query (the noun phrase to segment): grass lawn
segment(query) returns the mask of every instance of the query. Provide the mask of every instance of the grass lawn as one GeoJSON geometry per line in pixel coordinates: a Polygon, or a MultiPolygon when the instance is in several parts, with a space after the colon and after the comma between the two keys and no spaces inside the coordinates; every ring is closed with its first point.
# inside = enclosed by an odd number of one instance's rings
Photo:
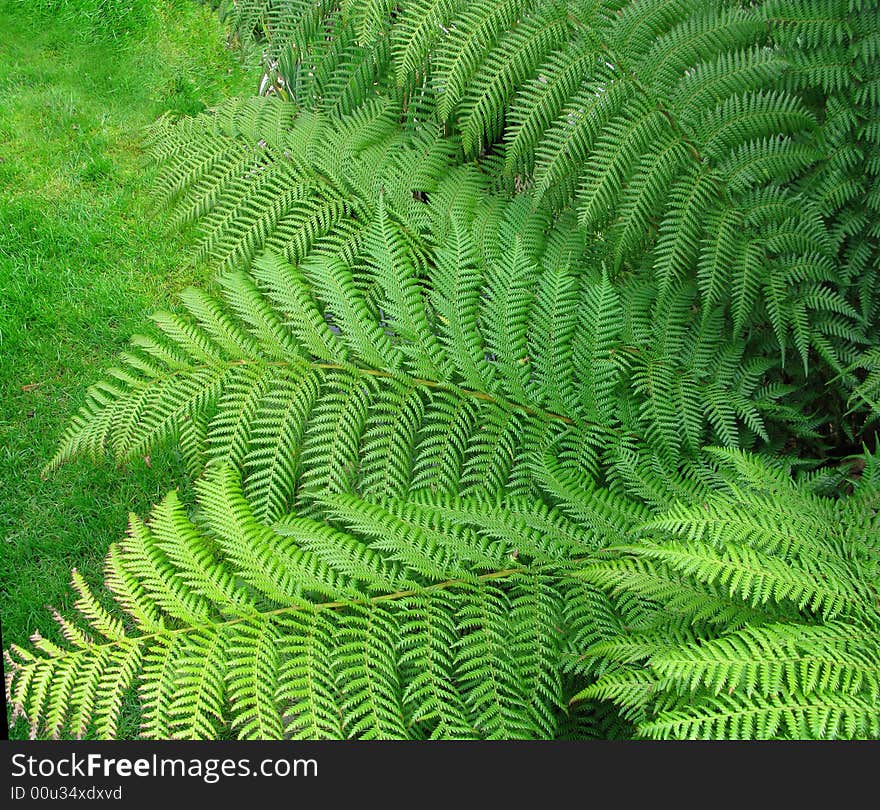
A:
{"type": "MultiPolygon", "coordinates": [[[[182,468],[171,454],[120,470],[107,463],[74,462],[42,481],[39,470],[52,455],[66,423],[82,401],[86,390],[154,309],[172,302],[176,291],[208,271],[192,262],[191,234],[168,234],[165,216],[150,206],[151,170],[139,149],[143,127],[163,112],[193,114],[224,95],[249,92],[257,78],[246,74],[225,46],[223,31],[209,7],[187,0],[79,0],[62,0],[51,13],[46,2],[0,1],[0,408],[0,610],[4,646],[23,642],[35,631],[56,635],[45,605],[70,608],[70,568],[77,567],[91,583],[101,582],[101,566],[109,541],[123,535],[129,510],[144,514],[152,503],[183,479],[182,468]]],[[[15,738],[28,732],[20,721],[10,731],[15,738]]],[[[136,729],[119,729],[123,737],[136,729]]]]}

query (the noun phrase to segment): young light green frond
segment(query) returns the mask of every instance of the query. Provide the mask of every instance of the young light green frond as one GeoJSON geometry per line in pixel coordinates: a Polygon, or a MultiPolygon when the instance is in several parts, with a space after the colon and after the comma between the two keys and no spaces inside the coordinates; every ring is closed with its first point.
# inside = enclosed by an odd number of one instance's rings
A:
{"type": "Polygon", "coordinates": [[[779,602],[790,600],[801,609],[818,613],[828,620],[858,608],[862,596],[847,583],[836,580],[825,583],[818,582],[815,578],[771,557],[743,548],[731,547],[720,553],[706,546],[675,544],[671,542],[660,548],[646,547],[639,552],[647,557],[668,565],[683,574],[711,584],[718,583],[727,589],[730,596],[739,598],[753,607],[772,601],[779,602]]]}
{"type": "MultiPolygon", "coordinates": [[[[616,600],[630,593],[649,599],[660,613],[641,607],[642,622],[649,630],[647,647],[639,631],[615,629],[610,642],[621,650],[632,649],[628,673],[604,677],[584,690],[583,696],[613,701],[638,722],[640,735],[667,738],[874,738],[880,687],[877,655],[878,621],[875,590],[880,574],[872,549],[878,503],[871,499],[851,503],[852,514],[842,521],[830,500],[810,495],[778,464],[735,451],[712,450],[718,492],[700,497],[703,503],[671,510],[685,518],[677,526],[655,519],[645,525],[654,542],[615,546],[585,568],[581,576],[616,600]],[[763,491],[764,499],[736,521],[719,520],[724,504],[745,503],[763,491]],[[689,640],[678,635],[683,627],[693,628],[698,636],[689,640]],[[683,539],[655,539],[660,528],[683,539]],[[728,610],[711,609],[713,600],[728,602],[728,610]],[[642,686],[631,689],[633,677],[642,686]]],[[[589,645],[586,654],[600,661],[608,654],[607,640],[589,645]]],[[[876,482],[871,482],[862,491],[875,491],[876,482]]]]}
{"type": "Polygon", "coordinates": [[[147,525],[133,517],[130,535],[107,559],[118,589],[115,608],[103,608],[74,575],[82,594],[78,607],[95,638],[66,631],[73,641],[65,647],[35,636],[33,653],[16,647],[11,652],[10,698],[39,730],[114,737],[124,697],[137,685],[144,737],[211,738],[228,729],[242,738],[321,737],[553,736],[563,703],[557,660],[561,644],[561,595],[555,570],[565,570],[567,548],[537,562],[538,568],[515,562],[490,534],[479,534],[479,510],[468,513],[472,528],[441,512],[403,502],[365,503],[352,496],[327,496],[322,502],[328,516],[353,528],[352,536],[328,524],[290,514],[272,528],[254,519],[235,472],[228,466],[199,481],[195,519],[187,516],[173,492],[158,506],[147,525]],[[122,609],[137,620],[133,597],[150,620],[134,625],[117,617],[122,609]],[[135,594],[117,586],[132,571],[144,586],[135,594]],[[422,537],[422,549],[405,541],[415,535],[422,537]]]}
{"type": "Polygon", "coordinates": [[[694,692],[704,687],[714,694],[737,692],[771,695],[786,689],[793,693],[810,694],[816,691],[870,696],[875,699],[880,691],[880,667],[875,650],[868,649],[860,639],[848,639],[846,628],[833,624],[826,627],[792,624],[772,624],[759,627],[752,627],[705,642],[697,642],[661,651],[649,657],[649,665],[658,675],[687,684],[694,692]]]}
{"type": "Polygon", "coordinates": [[[863,698],[832,693],[813,693],[806,696],[782,692],[769,699],[753,696],[747,697],[720,695],[702,700],[691,708],[666,713],[662,719],[640,724],[639,731],[642,736],[657,739],[841,739],[857,739],[876,738],[880,732],[874,703],[863,698]]]}

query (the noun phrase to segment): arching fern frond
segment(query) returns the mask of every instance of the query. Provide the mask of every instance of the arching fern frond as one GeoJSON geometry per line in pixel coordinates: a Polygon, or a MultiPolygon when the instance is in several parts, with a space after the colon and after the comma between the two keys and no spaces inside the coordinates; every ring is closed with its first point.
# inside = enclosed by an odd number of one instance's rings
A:
{"type": "Polygon", "coordinates": [[[621,660],[629,669],[612,670],[584,690],[580,697],[612,701],[636,719],[642,736],[669,738],[875,738],[880,735],[880,659],[877,654],[880,628],[876,596],[879,573],[876,551],[877,492],[875,479],[863,479],[853,504],[811,495],[777,470],[730,452],[715,456],[728,482],[691,504],[678,503],[669,514],[642,524],[645,544],[620,546],[581,574],[616,600],[623,594],[637,594],[653,604],[630,624],[647,631],[652,643],[637,647],[632,632],[626,629],[589,646],[586,657],[605,659],[612,649],[632,651],[621,660]],[[681,639],[682,619],[695,635],[692,639],[681,639]],[[636,678],[640,688],[622,687],[636,678]]]}
{"type": "MultiPolygon", "coordinates": [[[[708,541],[696,517],[703,507],[679,505],[672,518],[608,490],[555,486],[552,507],[539,495],[521,499],[439,498],[426,492],[405,499],[326,493],[315,498],[308,514],[296,509],[268,522],[256,516],[234,467],[214,466],[197,484],[197,509],[191,517],[174,492],[159,505],[146,525],[133,516],[128,537],[107,556],[106,575],[113,605],[73,575],[85,628],[59,616],[62,645],[35,635],[33,650],[11,647],[9,700],[31,723],[35,734],[70,731],[112,737],[123,700],[136,690],[144,737],[210,737],[230,731],[247,738],[522,738],[567,736],[580,712],[619,706],[618,722],[632,722],[641,736],[688,738],[876,738],[880,679],[876,604],[878,499],[874,457],[868,456],[857,498],[838,502],[816,496],[758,457],[720,450],[694,471],[693,495],[729,512],[721,547],[708,541]],[[760,493],[780,499],[780,509],[763,506],[762,519],[785,528],[789,511],[813,514],[815,532],[787,529],[798,541],[772,544],[752,540],[740,502],[760,493]],[[821,577],[806,562],[818,547],[825,556],[821,577]]],[[[566,474],[546,468],[541,477],[548,484],[566,474]]]]}
{"type": "Polygon", "coordinates": [[[570,468],[598,471],[614,463],[615,449],[627,442],[644,442],[671,470],[708,440],[735,446],[770,440],[768,418],[797,425],[799,416],[778,402],[787,389],[761,389],[759,372],[741,374],[730,347],[708,345],[684,295],[666,320],[650,325],[651,300],[633,295],[578,260],[547,266],[559,234],[517,202],[499,210],[479,187],[448,206],[446,194],[459,188],[456,176],[443,180],[416,222],[396,216],[381,194],[355,245],[316,247],[298,266],[268,252],[255,260],[251,273],[230,272],[220,276],[220,299],[190,290],[182,296],[187,315],[160,313],[155,319],[158,336],[139,336],[106,381],[94,386],[50,467],[76,455],[109,453],[121,462],[136,458],[167,439],[177,439],[193,465],[230,462],[247,470],[246,489],[261,516],[275,514],[301,490],[361,488],[392,494],[421,489],[454,494],[490,487],[520,493],[530,489],[532,457],[551,445],[570,468]],[[687,416],[685,435],[678,430],[682,411],[687,416]]]}
{"type": "Polygon", "coordinates": [[[228,101],[194,119],[158,121],[149,144],[159,164],[158,201],[201,230],[203,251],[222,267],[212,291],[185,290],[180,309],[159,313],[88,394],[48,469],[81,454],[126,463],[174,441],[195,481],[193,510],[172,493],[107,554],[105,595],[73,571],[80,623],[57,616],[60,634],[10,648],[9,700],[37,735],[115,736],[123,704],[138,702],[142,736],[154,738],[545,738],[574,736],[859,738],[880,737],[880,621],[877,609],[880,466],[864,446],[876,408],[877,155],[876,3],[798,0],[760,2],[505,0],[378,0],[369,3],[239,0],[223,7],[238,37],[265,52],[264,98],[228,101]]]}
{"type": "Polygon", "coordinates": [[[436,516],[418,548],[396,539],[388,507],[333,500],[332,514],[341,524],[353,524],[347,516],[360,516],[348,530],[289,513],[275,527],[259,522],[247,504],[236,473],[223,466],[198,485],[198,517],[194,523],[173,492],[156,508],[148,525],[132,516],[128,538],[111,548],[105,569],[116,605],[106,608],[75,573],[79,607],[92,638],[62,619],[67,649],[35,637],[35,653],[12,647],[10,697],[17,710],[26,713],[36,731],[93,731],[103,737],[112,737],[124,697],[137,690],[144,737],[211,738],[225,728],[244,738],[320,737],[377,738],[554,736],[565,699],[558,671],[562,592],[569,555],[562,546],[555,564],[532,562],[526,549],[513,556],[506,544],[484,543],[476,568],[470,546],[480,530],[478,509],[469,519],[471,527],[436,516]]]}

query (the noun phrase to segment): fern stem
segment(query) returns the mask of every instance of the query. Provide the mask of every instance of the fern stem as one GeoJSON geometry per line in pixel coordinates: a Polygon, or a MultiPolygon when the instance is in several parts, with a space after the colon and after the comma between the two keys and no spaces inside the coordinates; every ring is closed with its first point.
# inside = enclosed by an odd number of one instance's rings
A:
{"type": "MultiPolygon", "coordinates": [[[[451,579],[418,588],[403,590],[366,599],[339,600],[314,604],[307,607],[303,605],[289,605],[276,609],[216,622],[201,624],[191,624],[184,627],[156,631],[135,636],[126,636],[125,641],[139,645],[151,639],[162,638],[204,630],[214,631],[222,627],[231,627],[250,620],[256,615],[262,618],[274,617],[306,610],[333,610],[346,607],[374,605],[389,601],[394,601],[434,591],[446,590],[458,586],[507,578],[520,574],[530,574],[548,570],[557,567],[559,563],[547,563],[533,567],[508,568],[476,576],[473,580],[460,578],[451,579]]],[[[67,658],[85,654],[93,655],[96,649],[119,647],[120,640],[114,639],[105,643],[91,644],[86,648],[70,651],[64,650],[67,658]]],[[[565,561],[566,566],[580,564],[589,561],[586,556],[565,561]]],[[[11,645],[13,649],[20,649],[15,645],[11,645]]]]}
{"type": "MultiPolygon", "coordinates": [[[[518,409],[529,415],[541,417],[571,425],[580,424],[573,419],[567,416],[550,411],[539,409],[500,397],[493,396],[484,392],[463,388],[453,384],[429,379],[410,377],[410,381],[419,386],[458,393],[510,409],[518,409]]],[[[313,367],[332,370],[356,371],[357,373],[378,378],[393,378],[398,377],[394,373],[375,369],[371,369],[328,363],[312,363],[313,367]]],[[[585,424],[595,424],[587,422],[585,424]]]]}

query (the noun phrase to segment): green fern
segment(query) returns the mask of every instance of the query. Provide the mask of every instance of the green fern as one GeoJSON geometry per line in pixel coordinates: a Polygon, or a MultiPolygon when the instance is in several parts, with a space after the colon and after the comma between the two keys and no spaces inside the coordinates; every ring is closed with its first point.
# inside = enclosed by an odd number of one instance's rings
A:
{"type": "Polygon", "coordinates": [[[677,500],[671,510],[649,510],[631,497],[579,485],[551,459],[534,469],[545,496],[496,501],[424,494],[405,499],[328,493],[315,496],[310,516],[298,510],[268,522],[257,517],[235,468],[216,465],[197,483],[197,510],[192,518],[173,492],[155,509],[148,525],[132,516],[128,538],[110,548],[105,573],[115,604],[110,607],[73,574],[86,630],[58,616],[65,646],[35,635],[33,652],[13,645],[9,653],[11,701],[39,733],[114,734],[122,702],[133,689],[138,693],[144,737],[211,737],[231,731],[244,738],[493,738],[563,737],[572,721],[586,731],[597,708],[608,702],[647,737],[876,737],[880,690],[876,595],[880,488],[876,457],[867,456],[865,474],[853,498],[835,501],[811,494],[777,466],[746,454],[720,450],[694,468],[693,505],[677,500]],[[539,505],[552,492],[556,506],[539,505]],[[753,498],[765,500],[756,516],[753,498]]]}
{"type": "MultiPolygon", "coordinates": [[[[815,353],[839,372],[851,359],[841,337],[858,344],[876,280],[873,239],[877,216],[851,215],[829,229],[823,221],[848,198],[864,208],[866,189],[854,176],[861,146],[829,152],[830,138],[873,142],[845,88],[870,73],[872,3],[864,3],[855,21],[837,6],[772,0],[749,8],[737,3],[606,2],[602,3],[490,0],[475,5],[452,2],[405,2],[364,12],[373,19],[367,35],[357,12],[335,3],[302,10],[299,4],[270,4],[272,21],[263,34],[290,77],[307,71],[313,85],[327,59],[347,75],[338,93],[327,87],[297,90],[295,97],[336,113],[348,113],[378,94],[388,98],[405,122],[422,131],[432,119],[460,136],[465,157],[480,157],[508,188],[534,184],[537,199],[555,209],[573,202],[587,231],[602,230],[601,252],[615,271],[648,263],[664,296],[681,276],[696,275],[701,304],[708,312],[725,301],[719,291],[737,287],[730,311],[734,333],[742,334],[760,324],[772,328],[782,354],[793,345],[805,366],[815,353]],[[802,68],[798,35],[803,27],[809,42],[829,48],[832,63],[851,61],[851,66],[826,75],[817,56],[802,68]],[[858,267],[844,282],[828,265],[834,250],[848,252],[858,267]],[[832,96],[819,105],[801,91],[818,85],[832,96]],[[772,208],[761,198],[774,194],[772,208]]],[[[235,29],[251,31],[262,2],[237,3],[232,18],[235,29]]]]}
{"type": "Polygon", "coordinates": [[[559,233],[541,233],[542,219],[517,202],[502,210],[487,201],[481,187],[466,195],[455,174],[439,182],[414,222],[394,215],[381,192],[370,221],[363,223],[355,243],[316,246],[298,267],[269,252],[255,258],[250,275],[235,270],[220,276],[221,299],[191,290],[182,296],[188,317],[169,313],[156,315],[157,337],[139,336],[108,379],[94,387],[50,467],[76,455],[110,453],[119,462],[138,458],[168,439],[178,440],[195,473],[205,464],[231,462],[249,471],[247,490],[261,517],[276,515],[300,490],[361,488],[397,494],[415,490],[465,494],[487,487],[528,492],[530,458],[550,445],[572,469],[613,468],[616,449],[636,441],[649,448],[671,468],[709,442],[738,446],[772,441],[768,430],[779,420],[798,430],[805,420],[780,400],[789,388],[760,389],[767,365],[743,373],[738,362],[745,348],[719,344],[694,350],[704,325],[690,314],[683,295],[673,316],[677,331],[649,323],[652,300],[630,296],[631,282],[615,284],[572,257],[562,266],[547,266],[559,233]],[[480,239],[489,256],[483,260],[476,247],[480,239]]]}
{"type": "MultiPolygon", "coordinates": [[[[417,264],[445,237],[446,225],[429,212],[447,204],[460,207],[468,216],[487,188],[474,172],[453,172],[454,140],[401,135],[387,105],[373,104],[336,126],[333,120],[302,114],[280,132],[275,124],[287,104],[271,100],[228,105],[202,120],[199,136],[189,123],[184,128],[163,123],[155,135],[164,145],[158,156],[166,162],[159,186],[164,200],[178,199],[177,217],[201,222],[205,249],[226,266],[245,266],[266,247],[297,263],[314,253],[333,253],[349,264],[359,260],[381,199],[386,215],[399,222],[417,264]],[[188,144],[194,139],[208,144],[214,155],[201,162],[213,168],[203,181],[192,182],[188,144]],[[255,170],[248,159],[241,163],[241,142],[255,143],[261,169],[255,170]],[[215,134],[218,120],[232,122],[223,125],[232,136],[215,134]],[[247,135],[234,134],[256,122],[247,135]]],[[[692,279],[662,277],[656,287],[647,271],[619,275],[619,283],[639,287],[642,306],[655,308],[654,334],[630,341],[635,345],[666,342],[665,333],[675,337],[673,352],[681,351],[682,325],[688,324],[688,353],[708,369],[719,367],[714,358],[725,336],[728,351],[736,347],[753,356],[766,353],[768,342],[793,343],[803,358],[815,352],[828,378],[842,372],[868,338],[857,323],[859,314],[840,292],[834,290],[835,262],[825,253],[827,240],[817,211],[796,203],[777,186],[743,196],[748,207],[712,217],[717,237],[709,240],[685,227],[668,241],[661,226],[658,246],[679,268],[687,252],[701,262],[692,279]],[[744,241],[744,229],[749,223],[760,229],[744,241]],[[700,306],[700,319],[694,318],[693,307],[700,306]]],[[[534,257],[550,239],[566,248],[567,255],[552,258],[555,264],[601,259],[605,247],[584,228],[572,228],[567,216],[547,235],[547,213],[540,209],[530,218],[526,249],[534,257]]],[[[784,367],[779,360],[768,365],[764,384],[784,379],[795,388],[807,385],[807,369],[784,367]]],[[[700,408],[715,411],[714,425],[723,443],[736,443],[732,419],[707,402],[700,408]]],[[[768,433],[740,398],[733,410],[763,439],[768,433]]],[[[821,390],[805,409],[834,407],[833,420],[845,412],[844,402],[830,402],[821,390]]],[[[706,208],[709,198],[694,195],[679,209],[685,217],[706,208]]],[[[855,386],[858,380],[850,375],[846,385],[855,386]]],[[[698,382],[698,393],[711,390],[698,382]]]]}
{"type": "Polygon", "coordinates": [[[784,476],[746,458],[719,456],[727,467],[732,459],[740,474],[717,491],[682,504],[644,524],[644,543],[608,548],[607,557],[582,570],[581,576],[616,599],[628,592],[648,600],[627,629],[593,643],[586,656],[619,662],[578,697],[611,700],[637,721],[641,735],[666,738],[876,738],[880,733],[880,681],[877,544],[878,529],[876,457],[866,456],[868,468],[852,500],[835,501],[813,495],[784,476]],[[681,638],[681,627],[690,627],[692,638],[681,638]]]}
{"type": "Polygon", "coordinates": [[[552,737],[562,713],[563,690],[556,664],[568,547],[551,545],[556,561],[529,563],[528,543],[519,545],[516,531],[481,530],[479,503],[458,502],[455,520],[426,507],[370,504],[352,496],[329,496],[326,505],[338,527],[289,513],[275,526],[259,522],[245,499],[236,472],[222,466],[198,484],[198,520],[194,524],[173,492],[157,507],[147,526],[132,516],[128,538],[111,548],[105,571],[116,605],[108,610],[76,574],[77,606],[88,623],[89,640],[74,624],[59,619],[70,648],[63,649],[37,636],[34,654],[13,646],[11,698],[16,709],[27,713],[34,730],[58,734],[66,720],[78,735],[92,725],[99,736],[113,736],[123,699],[132,688],[138,691],[144,737],[212,738],[227,726],[242,738],[321,737],[552,737]],[[49,697],[47,683],[65,685],[49,697]],[[422,522],[421,539],[408,528],[422,522]]]}
{"type": "Polygon", "coordinates": [[[138,704],[141,736],[155,738],[879,738],[880,620],[877,610],[880,464],[867,447],[877,411],[877,168],[876,3],[829,0],[771,0],[755,4],[609,0],[410,0],[357,3],[237,0],[221,9],[242,45],[265,53],[264,98],[232,99],[193,119],[157,121],[147,140],[159,167],[157,205],[173,210],[172,224],[198,223],[204,253],[221,267],[212,290],[184,290],[178,310],[159,313],[89,393],[46,471],[78,455],[126,463],[173,443],[195,480],[193,504],[172,492],[107,553],[104,591],[93,591],[74,570],[79,623],[57,616],[60,636],[10,646],[8,698],[36,736],[117,736],[122,705],[138,704]]]}

